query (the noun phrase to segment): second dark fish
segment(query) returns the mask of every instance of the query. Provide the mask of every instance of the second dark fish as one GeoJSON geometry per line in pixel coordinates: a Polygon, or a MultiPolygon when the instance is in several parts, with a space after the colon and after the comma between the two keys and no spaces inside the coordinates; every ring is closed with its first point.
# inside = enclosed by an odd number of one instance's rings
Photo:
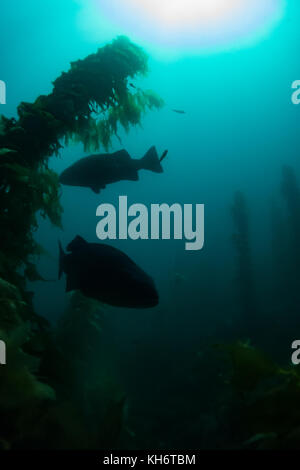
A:
{"type": "Polygon", "coordinates": [[[156,306],[160,300],[154,282],[150,276],[146,273],[132,260],[123,252],[109,245],[101,243],[89,243],[79,236],[77,236],[67,247],[68,254],[64,253],[60,243],[59,244],[60,255],[59,258],[59,279],[64,271],[67,277],[66,291],[80,290],[86,296],[114,306],[132,308],[148,308],[156,306]]]}

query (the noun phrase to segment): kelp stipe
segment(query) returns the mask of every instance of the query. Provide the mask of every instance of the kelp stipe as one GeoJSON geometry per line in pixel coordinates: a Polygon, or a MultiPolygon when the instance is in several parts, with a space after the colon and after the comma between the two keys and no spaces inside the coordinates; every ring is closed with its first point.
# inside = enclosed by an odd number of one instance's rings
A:
{"type": "Polygon", "coordinates": [[[254,284],[253,266],[252,265],[249,229],[249,223],[248,210],[244,194],[239,191],[235,193],[233,204],[231,208],[231,213],[235,228],[235,232],[232,239],[237,255],[237,271],[236,278],[239,294],[241,312],[242,316],[241,321],[244,328],[248,331],[256,324],[256,312],[257,308],[254,284]]]}

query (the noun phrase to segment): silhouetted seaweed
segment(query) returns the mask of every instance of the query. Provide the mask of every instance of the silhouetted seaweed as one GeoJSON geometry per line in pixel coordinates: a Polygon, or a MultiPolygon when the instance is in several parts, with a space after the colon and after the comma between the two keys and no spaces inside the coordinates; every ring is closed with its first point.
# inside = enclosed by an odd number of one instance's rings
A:
{"type": "Polygon", "coordinates": [[[64,143],[71,139],[80,140],[86,149],[95,150],[102,146],[107,149],[120,124],[128,131],[130,126],[139,124],[146,109],[159,108],[164,104],[155,93],[129,87],[128,81],[147,72],[147,56],[143,50],[124,37],[120,37],[86,58],[72,63],[69,71],[64,73],[55,81],[52,93],[46,96],[39,96],[34,103],[21,103],[18,108],[18,119],[9,119],[0,115],[0,326],[1,338],[7,342],[10,365],[0,370],[0,418],[5,430],[0,440],[0,448],[96,448],[114,446],[121,428],[125,396],[105,369],[105,361],[99,366],[97,344],[101,343],[101,307],[78,294],[72,297],[69,308],[57,329],[53,329],[44,318],[36,314],[33,305],[32,293],[27,290],[27,281],[43,280],[35,266],[35,260],[43,251],[33,237],[38,225],[38,215],[49,219],[53,225],[61,227],[60,187],[57,174],[48,168],[48,159],[53,155],[58,155],[64,143]]]}
{"type": "Polygon", "coordinates": [[[229,354],[231,369],[228,382],[236,393],[234,412],[239,414],[238,422],[240,437],[239,447],[262,449],[300,449],[300,412],[299,408],[300,390],[300,372],[299,367],[291,366],[282,368],[276,364],[261,351],[247,343],[238,342],[233,344],[218,346],[229,354]]]}
{"type": "Polygon", "coordinates": [[[238,283],[240,302],[243,316],[242,320],[246,329],[255,322],[256,302],[254,288],[254,281],[251,257],[251,252],[249,236],[249,226],[248,211],[245,198],[242,192],[237,191],[235,195],[233,204],[231,211],[236,231],[232,238],[237,254],[237,274],[236,278],[238,283]]]}
{"type": "Polygon", "coordinates": [[[287,268],[288,294],[291,304],[290,308],[297,312],[298,310],[300,298],[299,294],[300,276],[300,246],[299,242],[300,236],[300,193],[295,172],[290,166],[284,166],[282,170],[282,179],[281,190],[287,207],[288,215],[286,223],[288,231],[288,249],[286,255],[287,268]]]}

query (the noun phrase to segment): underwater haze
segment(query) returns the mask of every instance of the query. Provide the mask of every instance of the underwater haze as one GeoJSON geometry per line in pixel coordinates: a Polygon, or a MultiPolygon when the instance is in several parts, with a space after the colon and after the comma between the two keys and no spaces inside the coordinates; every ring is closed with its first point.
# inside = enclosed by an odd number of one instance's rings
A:
{"type": "MultiPolygon", "coordinates": [[[[129,96],[141,90],[152,90],[164,101],[146,109],[139,124],[129,120],[128,132],[120,124],[107,149],[101,140],[100,150],[88,148],[81,141],[64,143],[65,129],[57,135],[62,148],[45,154],[35,142],[43,133],[34,119],[28,128],[32,150],[12,162],[35,172],[43,166],[59,174],[82,157],[125,149],[133,159],[140,159],[154,145],[160,155],[169,150],[162,162],[163,174],[140,169],[138,181],[119,181],[96,193],[89,188],[57,185],[62,209],[61,228],[52,225],[48,212],[37,206],[37,221],[23,230],[3,216],[11,193],[19,188],[14,180],[5,194],[2,190],[12,172],[19,173],[21,168],[13,167],[8,157],[3,163],[1,186],[1,228],[3,240],[18,240],[18,246],[27,246],[29,230],[44,253],[35,258],[29,248],[22,262],[15,262],[16,246],[3,251],[18,277],[0,264],[0,338],[13,350],[12,331],[18,330],[24,356],[36,358],[36,368],[27,368],[30,379],[19,379],[25,390],[14,396],[12,375],[24,374],[13,361],[0,366],[0,415],[5,423],[17,415],[22,423],[0,433],[0,447],[12,449],[82,449],[187,449],[300,448],[299,368],[291,363],[292,343],[300,336],[300,246],[300,161],[299,157],[300,107],[292,103],[292,83],[300,78],[300,2],[266,2],[269,9],[250,25],[247,33],[236,22],[219,28],[216,41],[212,31],[202,39],[195,34],[184,42],[185,29],[171,41],[161,36],[148,10],[141,14],[151,19],[143,31],[140,20],[121,18],[106,3],[50,0],[2,0],[0,7],[2,22],[0,33],[0,77],[7,85],[6,105],[0,105],[0,111],[6,118],[19,120],[17,109],[21,102],[32,103],[41,95],[52,95],[54,81],[74,63],[87,57],[124,34],[149,56],[147,76],[134,72],[124,78],[129,96]],[[58,240],[64,249],[78,234],[90,243],[98,243],[96,208],[101,204],[113,204],[118,210],[119,196],[127,196],[129,205],[140,203],[150,209],[151,204],[205,204],[205,240],[202,250],[185,250],[185,240],[107,240],[103,242],[125,253],[154,280],[159,296],[159,305],[147,309],[102,304],[78,291],[66,293],[66,275],[58,279],[59,260],[58,240]],[[6,311],[6,299],[30,304],[30,314],[19,311],[17,324],[7,326],[7,314],[13,323],[11,310],[6,311]],[[45,403],[41,417],[37,407],[23,418],[30,397],[45,403]],[[25,260],[30,259],[31,275],[23,275],[25,260]],[[88,19],[97,13],[101,18],[98,23],[88,19]],[[97,428],[94,416],[98,416],[102,431],[97,428]],[[46,326],[31,315],[47,320],[46,326]],[[56,428],[59,439],[50,432],[56,428]],[[11,294],[13,286],[20,294],[11,294]]],[[[17,144],[19,134],[0,124],[0,147],[22,153],[17,144]]],[[[100,284],[107,274],[100,260],[97,268],[100,284]]],[[[73,109],[63,105],[66,124],[73,109]]],[[[21,220],[30,203],[16,214],[21,220]]],[[[71,79],[64,91],[68,95],[72,87],[71,79]]],[[[22,187],[18,195],[21,205],[23,201],[22,187]]]]}

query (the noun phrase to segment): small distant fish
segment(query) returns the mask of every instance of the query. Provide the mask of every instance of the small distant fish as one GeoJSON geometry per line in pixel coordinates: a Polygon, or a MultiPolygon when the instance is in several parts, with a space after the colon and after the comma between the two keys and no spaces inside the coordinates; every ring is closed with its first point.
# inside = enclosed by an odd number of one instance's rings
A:
{"type": "Polygon", "coordinates": [[[86,296],[110,305],[121,307],[134,308],[146,308],[155,307],[159,301],[159,297],[154,282],[151,277],[147,274],[137,265],[123,252],[109,245],[98,243],[89,243],[78,235],[74,239],[67,247],[68,254],[65,254],[59,241],[59,279],[64,272],[67,276],[66,291],[79,290],[86,296]]]}
{"type": "Polygon", "coordinates": [[[135,89],[137,89],[137,88],[134,84],[130,83],[129,82],[129,86],[135,89]]]}
{"type": "Polygon", "coordinates": [[[172,109],[173,112],[180,114],[186,114],[186,112],[184,110],[172,109]]]}
{"type": "Polygon", "coordinates": [[[164,160],[168,153],[168,150],[165,150],[162,155],[159,161],[160,161],[160,163],[164,160]]]}
{"type": "Polygon", "coordinates": [[[63,185],[86,187],[90,188],[97,194],[109,184],[123,180],[137,181],[139,178],[138,171],[143,169],[158,173],[162,173],[163,169],[160,163],[156,148],[152,146],[141,160],[132,159],[126,150],[121,150],[111,154],[97,154],[82,158],[73,164],[61,173],[59,180],[63,185]]]}
{"type": "Polygon", "coordinates": [[[177,272],[177,273],[174,274],[174,280],[176,285],[180,285],[181,284],[185,281],[186,281],[186,277],[182,274],[177,272]]]}

